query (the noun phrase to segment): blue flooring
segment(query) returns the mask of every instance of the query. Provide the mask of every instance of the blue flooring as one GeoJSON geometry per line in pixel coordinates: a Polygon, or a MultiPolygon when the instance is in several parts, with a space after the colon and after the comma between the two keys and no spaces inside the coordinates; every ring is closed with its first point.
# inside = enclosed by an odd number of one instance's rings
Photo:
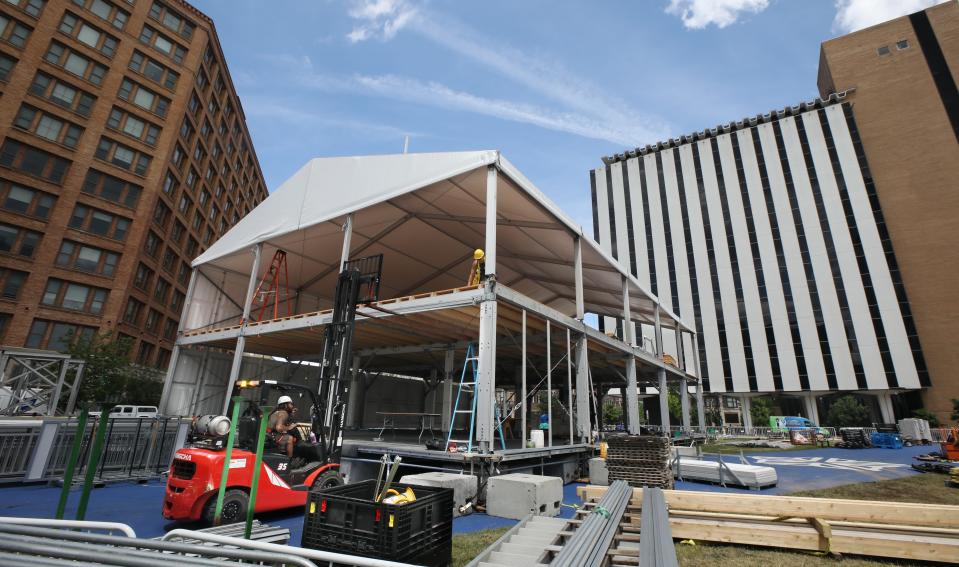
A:
{"type": "MultiPolygon", "coordinates": [[[[676,482],[676,489],[754,494],[778,494],[854,483],[869,482],[919,474],[909,467],[915,455],[931,452],[935,447],[916,447],[901,449],[826,449],[745,455],[750,464],[763,464],[763,460],[774,460],[780,483],[775,487],[757,491],[692,482],[676,482]]],[[[145,484],[116,484],[93,490],[85,519],[123,522],[131,526],[140,537],[156,537],[175,527],[195,527],[170,522],[162,518],[161,509],[165,483],[155,481],[145,484]]],[[[61,489],[43,485],[0,487],[0,516],[54,517],[61,489]]],[[[514,525],[515,521],[476,513],[453,520],[453,533],[465,533],[514,525]]],[[[295,509],[258,516],[262,522],[289,528],[292,533],[291,543],[298,544],[302,533],[302,510],[295,509]]],[[[564,486],[564,504],[581,504],[575,493],[578,483],[564,486]]],[[[66,516],[73,519],[79,499],[79,491],[71,494],[66,516]]],[[[575,510],[563,506],[561,517],[571,517],[575,510]]]]}

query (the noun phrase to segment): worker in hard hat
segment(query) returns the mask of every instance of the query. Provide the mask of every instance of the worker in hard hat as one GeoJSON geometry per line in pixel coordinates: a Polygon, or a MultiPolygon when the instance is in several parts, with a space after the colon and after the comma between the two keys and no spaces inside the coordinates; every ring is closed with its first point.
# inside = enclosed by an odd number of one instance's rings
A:
{"type": "Polygon", "coordinates": [[[293,457],[294,449],[298,439],[294,432],[296,426],[294,417],[296,413],[296,409],[291,396],[283,395],[277,400],[277,406],[269,416],[267,433],[276,446],[286,453],[288,457],[293,457]]]}
{"type": "Polygon", "coordinates": [[[480,284],[485,274],[485,254],[484,250],[477,248],[473,254],[473,261],[471,266],[467,286],[475,286],[480,284]]]}

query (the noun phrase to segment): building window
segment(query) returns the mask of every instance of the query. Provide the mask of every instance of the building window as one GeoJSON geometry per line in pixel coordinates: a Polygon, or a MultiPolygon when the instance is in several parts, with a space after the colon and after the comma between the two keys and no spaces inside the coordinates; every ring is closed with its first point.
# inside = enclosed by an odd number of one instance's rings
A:
{"type": "Polygon", "coordinates": [[[69,72],[96,85],[101,85],[108,70],[106,66],[94,62],[68,48],[64,44],[53,40],[44,57],[48,63],[63,68],[69,72]]]}
{"type": "Polygon", "coordinates": [[[163,97],[144,87],[128,79],[124,78],[119,89],[118,96],[122,99],[130,102],[143,109],[158,115],[158,116],[165,117],[169,109],[170,99],[163,97]]]}
{"type": "Polygon", "coordinates": [[[82,188],[83,193],[90,194],[129,208],[135,208],[137,204],[142,191],[142,187],[91,168],[88,172],[82,188]]]}
{"type": "Polygon", "coordinates": [[[108,295],[108,290],[57,279],[49,278],[41,301],[42,305],[99,315],[102,311],[103,307],[108,295]]]}
{"type": "Polygon", "coordinates": [[[176,177],[172,173],[168,171],[164,179],[162,187],[163,192],[171,197],[175,194],[178,184],[176,177]]]}
{"type": "Polygon", "coordinates": [[[196,143],[195,149],[193,153],[193,158],[195,162],[200,163],[204,160],[205,156],[205,151],[202,146],[199,138],[196,143]]]}
{"type": "Polygon", "coordinates": [[[162,3],[155,1],[151,7],[149,14],[151,18],[161,23],[168,29],[176,33],[185,39],[190,40],[196,27],[194,23],[187,18],[162,3]]]}
{"type": "Polygon", "coordinates": [[[0,81],[6,82],[9,76],[16,64],[17,60],[2,53],[0,53],[0,81]]]}
{"type": "Polygon", "coordinates": [[[192,205],[192,201],[185,194],[181,196],[178,206],[179,212],[185,215],[189,209],[192,205]]]}
{"type": "Polygon", "coordinates": [[[108,22],[114,27],[122,30],[128,21],[130,16],[129,12],[119,8],[106,0],[73,0],[74,4],[85,8],[100,18],[108,22]]]}
{"type": "Polygon", "coordinates": [[[123,314],[123,321],[132,325],[137,325],[141,312],[144,306],[142,302],[130,297],[123,314]]]}
{"type": "Polygon", "coordinates": [[[31,93],[72,111],[83,116],[89,116],[96,97],[61,80],[39,71],[30,87],[31,93]]]}
{"type": "Polygon", "coordinates": [[[153,309],[149,309],[145,322],[144,326],[146,331],[153,333],[156,333],[159,325],[163,318],[161,314],[157,311],[153,309]]]}
{"type": "Polygon", "coordinates": [[[197,249],[199,245],[198,243],[194,238],[190,237],[188,240],[186,249],[187,257],[190,258],[194,258],[196,255],[197,249]]]}
{"type": "Polygon", "coordinates": [[[898,50],[903,50],[908,48],[909,44],[908,40],[904,39],[897,42],[896,46],[898,50]]]}
{"type": "Polygon", "coordinates": [[[162,305],[166,304],[168,294],[171,288],[171,284],[163,278],[157,278],[157,282],[154,291],[154,299],[162,305]]]}
{"type": "Polygon", "coordinates": [[[152,146],[156,145],[160,132],[160,127],[156,125],[141,119],[115,106],[111,111],[107,122],[107,126],[112,129],[121,132],[125,135],[152,146]]]}
{"type": "Polygon", "coordinates": [[[177,276],[177,281],[183,285],[187,285],[190,275],[190,265],[185,262],[181,262],[179,270],[177,276]]]}
{"type": "Polygon", "coordinates": [[[39,149],[38,149],[7,137],[0,152],[0,166],[12,168],[33,176],[41,178],[56,184],[60,184],[71,162],[39,149]]]}
{"type": "Polygon", "coordinates": [[[35,319],[32,325],[26,341],[26,348],[47,349],[61,351],[66,349],[74,338],[89,340],[93,336],[97,329],[92,327],[35,319]]]}
{"type": "Polygon", "coordinates": [[[0,40],[3,40],[19,48],[23,48],[32,30],[18,21],[10,18],[0,13],[0,40]]]}
{"type": "Polygon", "coordinates": [[[95,157],[126,170],[132,170],[136,175],[144,176],[152,160],[150,156],[114,141],[106,137],[102,137],[95,153],[95,157]]]}
{"type": "Polygon", "coordinates": [[[119,259],[119,254],[84,244],[66,240],[62,243],[56,259],[56,264],[62,267],[110,277],[114,276],[119,259]]]}
{"type": "Polygon", "coordinates": [[[144,246],[144,251],[149,257],[156,258],[161,240],[152,230],[147,233],[144,246]]]}
{"type": "Polygon", "coordinates": [[[176,312],[180,311],[182,309],[185,298],[184,294],[180,292],[175,290],[173,294],[170,306],[170,309],[176,312]]]}
{"type": "Polygon", "coordinates": [[[175,221],[170,233],[170,238],[169,242],[178,246],[182,245],[183,236],[186,232],[186,227],[179,221],[175,221]]]}
{"type": "Polygon", "coordinates": [[[7,3],[17,7],[34,18],[38,18],[43,9],[46,0],[5,0],[7,3]]]}
{"type": "Polygon", "coordinates": [[[138,266],[133,282],[133,286],[143,291],[147,291],[153,278],[154,272],[144,264],[140,263],[138,266]]]}
{"type": "Polygon", "coordinates": [[[41,111],[34,107],[24,104],[20,109],[14,122],[16,127],[33,133],[49,141],[61,144],[70,148],[75,148],[84,129],[79,126],[61,119],[51,114],[41,111]]]}
{"type": "Polygon", "coordinates": [[[195,87],[204,92],[209,83],[208,75],[201,68],[196,76],[195,87]]]}
{"type": "Polygon", "coordinates": [[[154,346],[151,344],[144,341],[141,341],[138,349],[136,359],[136,363],[144,366],[149,365],[150,360],[152,357],[154,346]]]}
{"type": "Polygon", "coordinates": [[[201,211],[196,211],[193,218],[192,227],[195,230],[199,232],[201,227],[203,223],[203,219],[201,211]]]}
{"type": "Polygon", "coordinates": [[[154,82],[161,85],[170,90],[174,90],[179,78],[179,74],[161,63],[149,57],[136,49],[132,55],[128,67],[132,70],[144,76],[154,82]]]}
{"type": "Polygon", "coordinates": [[[178,329],[178,323],[176,320],[168,318],[164,325],[163,336],[168,339],[172,341],[175,337],[178,329]]]}
{"type": "Polygon", "coordinates": [[[5,313],[0,313],[0,341],[2,341],[9,326],[9,323],[12,318],[12,315],[5,313]]]}
{"type": "Polygon", "coordinates": [[[40,233],[8,224],[0,223],[0,252],[28,258],[32,258],[36,250],[42,236],[40,233]]]}
{"type": "Polygon", "coordinates": [[[164,229],[166,228],[172,213],[170,209],[162,201],[158,201],[154,212],[153,219],[154,224],[164,229]]]}
{"type": "Polygon", "coordinates": [[[165,252],[162,263],[162,268],[171,274],[173,274],[175,269],[178,258],[176,254],[173,249],[168,247],[165,252]]]}
{"type": "Polygon", "coordinates": [[[49,194],[0,179],[0,207],[6,210],[28,216],[44,219],[48,218],[51,209],[57,198],[49,194]]]}
{"type": "Polygon", "coordinates": [[[156,29],[149,25],[144,25],[139,38],[141,42],[152,47],[156,50],[166,55],[178,64],[182,64],[186,54],[186,49],[164,34],[160,33],[156,29]]]}
{"type": "Polygon", "coordinates": [[[21,289],[29,274],[25,272],[4,268],[0,268],[0,299],[11,300],[18,300],[21,289]]]}
{"type": "Polygon", "coordinates": [[[877,49],[878,56],[885,56],[890,54],[891,52],[889,46],[882,46],[877,49]]]}
{"type": "MultiPolygon", "coordinates": [[[[166,369],[168,365],[171,358],[171,351],[166,349],[160,348],[158,351],[157,357],[154,366],[159,369],[166,369]]],[[[0,332],[2,332],[1,328],[0,332]]]]}
{"type": "Polygon", "coordinates": [[[77,204],[69,223],[69,227],[119,241],[124,241],[130,226],[130,220],[110,213],[81,204],[77,204]]]}
{"type": "Polygon", "coordinates": [[[59,26],[59,31],[75,39],[81,43],[99,52],[108,58],[114,57],[119,40],[115,37],[102,31],[98,27],[91,25],[74,14],[68,11],[64,15],[59,26]]]}

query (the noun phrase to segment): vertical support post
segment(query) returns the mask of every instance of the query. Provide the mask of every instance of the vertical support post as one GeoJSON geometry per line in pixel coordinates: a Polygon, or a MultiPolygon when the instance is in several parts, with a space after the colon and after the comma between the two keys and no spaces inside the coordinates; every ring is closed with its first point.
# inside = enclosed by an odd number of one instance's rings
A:
{"type": "Polygon", "coordinates": [[[89,452],[89,458],[87,466],[83,485],[75,519],[78,520],[84,520],[95,476],[98,470],[109,418],[109,406],[106,405],[101,408],[101,414],[98,420],[95,436],[92,446],[89,452]]]}
{"type": "Polygon", "coordinates": [[[342,272],[346,263],[349,261],[351,246],[351,241],[353,226],[353,213],[349,213],[346,222],[343,228],[343,232],[344,232],[340,263],[338,273],[342,272]]]}
{"type": "Polygon", "coordinates": [[[574,281],[575,293],[576,319],[582,321],[585,317],[583,277],[582,248],[582,242],[581,237],[577,235],[574,239],[574,281]]]}
{"type": "Polygon", "coordinates": [[[521,412],[522,449],[527,446],[527,416],[529,413],[529,409],[527,401],[527,312],[524,308],[522,311],[522,328],[521,349],[522,353],[521,360],[521,401],[522,403],[521,412]]]}
{"type": "Polygon", "coordinates": [[[819,425],[820,423],[815,394],[806,394],[803,396],[805,409],[807,414],[806,417],[815,424],[819,425]]]}
{"type": "Polygon", "coordinates": [[[248,320],[256,284],[256,280],[261,260],[263,243],[258,243],[254,249],[254,257],[245,301],[242,314],[240,334],[237,338],[236,346],[224,397],[223,412],[224,415],[229,409],[229,405],[233,389],[237,380],[242,362],[245,346],[245,337],[244,333],[248,320]]]}
{"type": "Polygon", "coordinates": [[[56,416],[57,408],[66,377],[69,366],[66,360],[61,360],[59,364],[60,368],[59,369],[57,382],[53,393],[48,403],[46,414],[50,416],[56,416]]]}
{"type": "Polygon", "coordinates": [[[171,393],[174,376],[180,354],[179,340],[179,336],[185,329],[188,311],[193,299],[197,278],[198,271],[195,267],[191,272],[191,276],[188,285],[187,291],[178,326],[177,338],[175,339],[160,399],[159,410],[161,414],[169,414],[171,410],[169,407],[169,397],[171,393]]]}
{"type": "MultiPolygon", "coordinates": [[[[252,526],[257,495],[259,479],[261,475],[262,461],[267,425],[269,420],[265,418],[261,418],[259,428],[255,456],[255,461],[250,491],[249,503],[247,509],[244,537],[246,539],[250,539],[252,531],[252,526]]],[[[261,416],[268,416],[272,409],[270,406],[262,406],[260,409],[261,416]]]]}
{"type": "Polygon", "coordinates": [[[881,419],[883,420],[883,423],[895,423],[894,406],[892,401],[890,392],[886,391],[887,392],[880,392],[877,396],[881,419]]]}
{"type": "MultiPolygon", "coordinates": [[[[240,411],[244,398],[239,397],[233,398],[233,409],[231,419],[231,426],[225,449],[223,463],[221,470],[221,475],[215,504],[213,524],[215,526],[220,525],[224,499],[232,457],[232,453],[235,441],[240,411]]],[[[266,422],[268,419],[261,419],[261,422],[266,422]]]]}
{"type": "Polygon", "coordinates": [[[486,279],[484,298],[480,305],[479,344],[478,355],[478,375],[475,404],[479,451],[483,453],[492,452],[496,426],[494,414],[496,345],[497,313],[497,305],[493,279],[486,279]]]}
{"type": "MultiPolygon", "coordinates": [[[[660,367],[657,372],[658,376],[658,381],[659,399],[661,419],[661,426],[664,432],[668,434],[670,426],[670,419],[668,405],[668,387],[665,368],[660,367]]],[[[655,309],[655,329],[656,353],[661,362],[664,354],[662,328],[659,304],[655,309]]]]}
{"type": "Polygon", "coordinates": [[[85,407],[81,412],[76,425],[75,433],[65,471],[63,481],[63,485],[56,513],[56,519],[63,519],[70,491],[72,487],[74,473],[83,439],[85,436],[86,424],[88,416],[88,411],[85,407]]]}
{"type": "Polygon", "coordinates": [[[547,407],[548,429],[548,441],[547,446],[552,448],[553,442],[553,431],[552,408],[551,399],[552,401],[552,372],[551,349],[551,325],[549,319],[546,322],[546,352],[547,374],[547,407]]]}
{"type": "Polygon", "coordinates": [[[349,389],[347,398],[348,402],[346,418],[348,426],[352,428],[359,428],[361,424],[357,424],[357,418],[361,413],[361,407],[364,403],[365,389],[362,376],[360,372],[361,364],[361,357],[355,356],[353,362],[353,366],[351,372],[351,384],[349,389]]]}
{"type": "Polygon", "coordinates": [[[581,443],[588,443],[591,435],[590,406],[590,395],[589,372],[586,335],[582,334],[577,337],[575,348],[576,366],[576,428],[581,443]]]}
{"type": "Polygon", "coordinates": [[[485,272],[487,276],[495,276],[496,270],[497,210],[497,191],[498,187],[497,168],[495,164],[490,164],[487,169],[486,208],[485,245],[485,272]]]}
{"type": "Polygon", "coordinates": [[[567,369],[567,395],[568,400],[567,404],[569,442],[570,446],[574,444],[573,411],[572,369],[571,342],[570,331],[567,327],[566,334],[566,347],[567,369]]]}
{"type": "Polygon", "coordinates": [[[623,308],[623,320],[624,340],[630,348],[626,364],[626,389],[624,397],[627,405],[627,426],[630,434],[640,434],[640,424],[637,373],[635,356],[632,352],[632,348],[635,344],[633,327],[631,319],[631,310],[629,292],[629,280],[623,275],[621,281],[623,308]]]}
{"type": "Polygon", "coordinates": [[[453,413],[452,399],[453,379],[455,360],[455,349],[451,346],[445,350],[444,365],[444,379],[442,389],[442,407],[441,412],[443,417],[441,420],[441,426],[443,434],[448,434],[455,417],[453,413]],[[445,419],[448,415],[450,420],[445,419]]]}
{"type": "Polygon", "coordinates": [[[85,361],[73,362],[75,369],[75,374],[74,379],[70,386],[70,393],[65,411],[66,415],[71,415],[74,411],[77,397],[78,397],[80,386],[82,383],[85,367],[85,361]]]}
{"type": "Polygon", "coordinates": [[[744,427],[748,430],[752,428],[753,426],[751,414],[751,398],[748,396],[742,396],[740,399],[741,410],[742,414],[742,423],[744,427]]]}
{"type": "Polygon", "coordinates": [[[631,312],[629,292],[629,283],[626,277],[622,275],[621,280],[622,291],[623,311],[623,317],[624,341],[632,348],[635,344],[633,328],[631,318],[631,312]]]}
{"type": "Polygon", "coordinates": [[[693,332],[692,335],[692,340],[693,356],[697,380],[696,389],[696,397],[698,424],[700,428],[705,428],[705,411],[703,395],[703,387],[701,365],[699,354],[698,339],[698,333],[693,332]]]}
{"type": "Polygon", "coordinates": [[[680,398],[681,404],[682,424],[684,431],[688,431],[691,425],[691,418],[690,403],[688,389],[688,385],[685,379],[683,379],[680,384],[680,398]]]}

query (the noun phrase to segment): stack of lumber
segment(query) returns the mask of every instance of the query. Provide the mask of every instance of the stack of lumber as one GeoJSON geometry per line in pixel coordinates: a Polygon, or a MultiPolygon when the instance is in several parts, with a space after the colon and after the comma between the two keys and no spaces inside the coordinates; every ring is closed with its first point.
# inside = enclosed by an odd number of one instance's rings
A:
{"type": "Polygon", "coordinates": [[[673,466],[676,478],[683,480],[692,480],[759,488],[777,485],[778,477],[775,468],[764,466],[681,458],[674,461],[673,466]]]}
{"type": "Polygon", "coordinates": [[[870,445],[869,439],[864,430],[860,428],[842,428],[840,431],[840,435],[842,439],[841,446],[845,448],[862,448],[869,447],[870,445]]]}
{"type": "Polygon", "coordinates": [[[608,478],[610,483],[616,480],[623,480],[633,487],[646,487],[673,488],[673,473],[670,465],[671,455],[671,444],[668,437],[649,435],[612,436],[608,441],[607,460],[608,478]]]}
{"type": "MultiPolygon", "coordinates": [[[[959,506],[793,497],[674,491],[664,491],[669,511],[669,521],[673,538],[723,543],[893,558],[934,562],[938,564],[959,563],[959,506]]],[[[633,496],[624,516],[622,539],[637,535],[642,521],[636,512],[642,505],[643,489],[633,489],[633,496]]],[[[603,487],[588,486],[579,488],[578,495],[586,502],[596,502],[607,489],[603,487]]]]}

